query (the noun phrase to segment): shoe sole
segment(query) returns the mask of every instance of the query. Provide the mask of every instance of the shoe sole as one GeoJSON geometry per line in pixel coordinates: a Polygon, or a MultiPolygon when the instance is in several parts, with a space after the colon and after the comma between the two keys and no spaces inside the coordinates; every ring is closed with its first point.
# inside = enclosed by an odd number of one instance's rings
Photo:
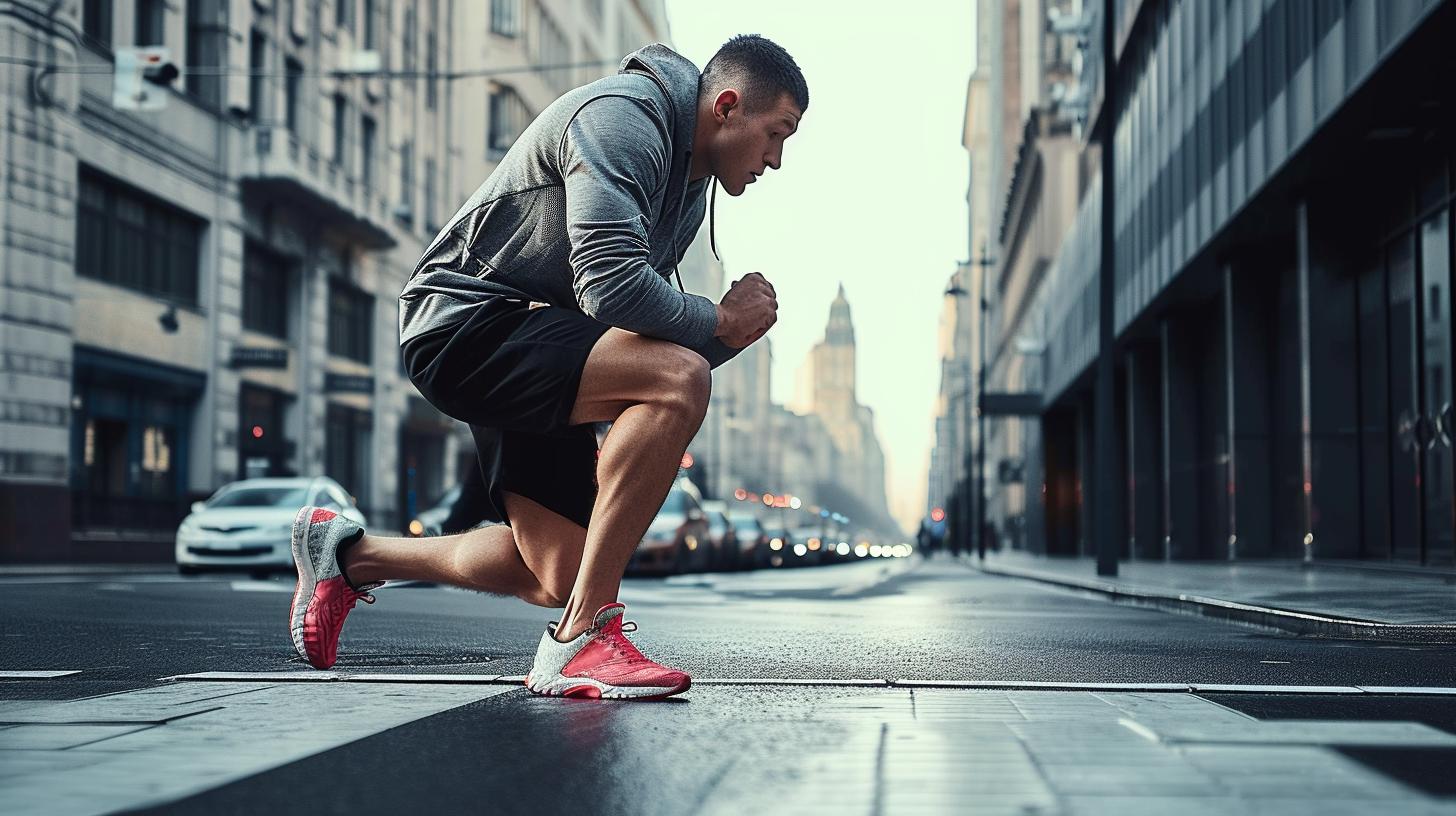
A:
{"type": "Polygon", "coordinates": [[[557,676],[541,683],[534,683],[530,677],[525,678],[524,684],[532,693],[542,696],[585,699],[628,699],[641,701],[663,699],[687,691],[691,685],[690,679],[677,686],[617,686],[600,682],[590,678],[557,676]]]}
{"type": "Polygon", "coordinates": [[[298,578],[290,611],[290,632],[295,649],[299,656],[313,666],[304,644],[304,622],[309,604],[312,600],[317,583],[312,563],[308,557],[306,541],[307,532],[314,508],[305,506],[296,514],[292,528],[291,545],[298,578]]]}

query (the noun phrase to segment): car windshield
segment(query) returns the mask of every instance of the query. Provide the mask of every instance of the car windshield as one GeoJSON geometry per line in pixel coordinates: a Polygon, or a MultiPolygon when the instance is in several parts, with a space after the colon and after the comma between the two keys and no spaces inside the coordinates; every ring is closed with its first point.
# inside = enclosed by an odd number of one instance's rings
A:
{"type": "Polygon", "coordinates": [[[229,507],[302,507],[306,502],[306,488],[300,487],[276,486],[278,487],[248,487],[231,489],[222,493],[207,503],[208,508],[229,507]]]}

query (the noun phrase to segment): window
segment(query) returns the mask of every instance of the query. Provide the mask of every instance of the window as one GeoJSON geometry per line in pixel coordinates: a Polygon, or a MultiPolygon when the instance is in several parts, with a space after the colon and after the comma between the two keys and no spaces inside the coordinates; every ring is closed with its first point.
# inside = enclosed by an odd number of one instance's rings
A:
{"type": "Polygon", "coordinates": [[[296,59],[288,58],[285,62],[285,122],[287,129],[296,136],[300,134],[300,101],[303,66],[296,59]]]}
{"type": "Polygon", "coordinates": [[[520,0],[491,0],[490,15],[490,31],[495,34],[514,38],[519,32],[519,12],[520,0]]]}
{"type": "MultiPolygon", "coordinates": [[[[370,413],[341,405],[330,403],[326,410],[325,465],[326,475],[338,482],[347,490],[359,496],[368,494],[366,463],[371,461],[368,448],[371,422],[370,413]]],[[[329,490],[331,498],[343,507],[348,507],[347,496],[339,496],[335,491],[329,490]]]]}
{"type": "Polygon", "coordinates": [[[243,308],[242,321],[245,328],[282,339],[288,338],[288,307],[290,296],[290,278],[286,259],[250,241],[245,243],[243,266],[243,308]]]}
{"type": "Polygon", "coordinates": [[[363,49],[368,50],[377,50],[375,16],[375,5],[373,0],[363,0],[363,49]]]}
{"type": "Polygon", "coordinates": [[[422,195],[423,201],[423,215],[426,232],[438,232],[439,224],[436,218],[435,201],[435,180],[436,172],[434,158],[426,158],[424,165],[424,178],[422,195]]]}
{"type": "Polygon", "coordinates": [[[335,94],[333,100],[333,151],[331,159],[335,165],[346,166],[346,160],[347,142],[346,138],[348,102],[345,96],[341,94],[335,94]]]}
{"type": "Polygon", "coordinates": [[[353,6],[354,0],[335,0],[335,20],[336,28],[340,31],[347,31],[352,33],[353,29],[353,6]]]}
{"type": "Polygon", "coordinates": [[[427,109],[434,110],[437,103],[438,42],[435,22],[438,17],[438,6],[435,6],[435,13],[431,16],[430,26],[427,32],[426,43],[425,105],[427,109]]]}
{"type": "Polygon", "coordinates": [[[413,171],[414,153],[412,141],[406,140],[401,144],[400,153],[400,190],[399,207],[395,213],[403,223],[413,226],[414,221],[413,205],[414,197],[414,175],[413,171]]]}
{"type": "Polygon", "coordinates": [[[199,71],[188,71],[185,78],[186,91],[204,105],[215,108],[220,107],[222,101],[223,61],[228,37],[227,0],[188,0],[187,19],[186,67],[206,69],[199,71]]]}
{"type": "Polygon", "coordinates": [[[366,115],[361,118],[361,136],[362,164],[361,177],[363,185],[368,188],[373,186],[375,178],[374,166],[376,154],[377,126],[375,119],[370,116],[366,115]]]}
{"type": "Polygon", "coordinates": [[[415,67],[415,42],[417,34],[416,30],[417,26],[415,8],[413,4],[406,4],[404,14],[402,39],[401,66],[404,71],[413,71],[415,67]]]}
{"type": "Polygon", "coordinates": [[[83,19],[83,32],[91,40],[94,45],[109,49],[112,45],[112,31],[113,25],[111,0],[85,0],[82,13],[83,19]]]}
{"type": "Polygon", "coordinates": [[[330,353],[366,364],[371,362],[371,348],[373,309],[373,298],[369,293],[355,287],[343,279],[336,278],[330,281],[328,320],[328,349],[330,353]]]}
{"type": "Polygon", "coordinates": [[[504,156],[528,122],[530,117],[530,111],[514,90],[504,87],[498,87],[490,93],[488,110],[489,116],[488,129],[487,160],[498,161],[504,156]]]}
{"type": "Polygon", "coordinates": [[[267,40],[263,32],[253,29],[250,34],[249,51],[249,112],[255,122],[267,121],[267,117],[265,109],[265,75],[267,64],[267,40]]]}
{"type": "Polygon", "coordinates": [[[570,68],[564,67],[571,63],[570,43],[552,18],[538,2],[533,6],[538,23],[535,28],[536,38],[534,45],[534,60],[539,70],[543,68],[543,74],[547,82],[554,86],[564,88],[572,82],[570,68]]]}
{"type": "Polygon", "coordinates": [[[82,168],[77,214],[76,267],[77,274],[189,305],[197,304],[200,244],[203,222],[132,189],[82,168]]]}
{"type": "Polygon", "coordinates": [[[163,45],[165,40],[164,33],[164,23],[165,5],[163,0],[137,0],[135,8],[135,24],[134,43],[138,46],[146,46],[163,45]]]}

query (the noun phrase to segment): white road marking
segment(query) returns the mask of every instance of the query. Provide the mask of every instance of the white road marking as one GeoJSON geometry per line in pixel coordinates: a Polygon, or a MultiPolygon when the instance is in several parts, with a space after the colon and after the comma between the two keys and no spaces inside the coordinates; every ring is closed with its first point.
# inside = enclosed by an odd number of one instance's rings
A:
{"type": "Polygon", "coordinates": [[[0,671],[0,679],[50,679],[79,674],[81,670],[40,670],[36,671],[0,671]]]}

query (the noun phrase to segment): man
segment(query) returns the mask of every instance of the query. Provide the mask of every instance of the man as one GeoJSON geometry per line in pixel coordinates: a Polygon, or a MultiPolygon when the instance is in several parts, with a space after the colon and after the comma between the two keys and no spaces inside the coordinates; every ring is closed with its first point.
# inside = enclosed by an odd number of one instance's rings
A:
{"type": "Polygon", "coordinates": [[[471,426],[484,481],[487,516],[504,524],[426,540],[377,538],[327,510],[303,508],[292,533],[299,578],[290,620],[295,649],[316,668],[332,666],[342,623],[353,605],[386,579],[422,579],[516,597],[540,606],[563,609],[559,622],[546,626],[526,685],[545,696],[661,698],[688,689],[689,675],[648,660],[627,639],[617,592],[628,561],[674,481],[683,452],[705,417],[711,368],[761,338],[776,321],[775,292],[759,273],[743,278],[717,303],[673,288],[668,279],[702,223],[710,179],[736,197],[768,168],[780,168],[784,141],[795,132],[809,101],[804,77],[788,53],[762,36],[741,36],[727,42],[700,74],[693,64],[660,44],[644,48],[624,59],[619,73],[569,92],[548,107],[522,134],[496,169],[432,243],[401,295],[401,345],[409,377],[434,406],[471,426]],[[612,423],[599,452],[594,425],[612,423]]]}

